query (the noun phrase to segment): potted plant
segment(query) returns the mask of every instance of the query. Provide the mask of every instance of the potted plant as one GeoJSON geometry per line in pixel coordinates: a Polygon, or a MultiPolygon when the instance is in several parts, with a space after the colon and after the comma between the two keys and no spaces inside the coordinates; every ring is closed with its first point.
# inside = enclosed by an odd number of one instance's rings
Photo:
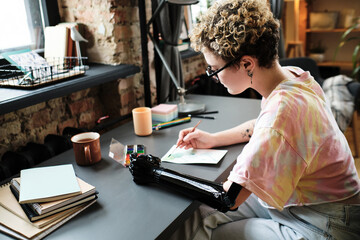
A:
{"type": "Polygon", "coordinates": [[[311,48],[310,46],[309,53],[310,51],[309,57],[313,59],[317,62],[322,62],[324,59],[324,54],[326,50],[326,48],[322,43],[320,40],[317,44],[314,44],[311,48]]]}
{"type": "Polygon", "coordinates": [[[348,42],[353,41],[357,41],[357,43],[354,48],[354,50],[352,56],[352,77],[358,81],[360,81],[360,37],[358,36],[352,37],[348,35],[355,29],[358,29],[360,26],[360,18],[357,18],[354,24],[347,29],[342,35],[339,43],[335,51],[334,58],[335,59],[341,47],[342,47],[348,42]]]}

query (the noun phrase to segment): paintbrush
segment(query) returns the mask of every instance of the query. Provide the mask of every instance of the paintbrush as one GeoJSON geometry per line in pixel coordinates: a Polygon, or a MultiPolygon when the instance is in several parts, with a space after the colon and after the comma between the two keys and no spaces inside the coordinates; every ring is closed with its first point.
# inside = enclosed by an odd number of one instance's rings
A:
{"type": "MultiPolygon", "coordinates": [[[[173,150],[168,156],[169,158],[173,153],[179,146],[180,145],[184,142],[181,140],[176,146],[173,150]]],[[[201,119],[191,130],[188,134],[194,132],[196,128],[197,128],[201,121],[201,119]]]]}

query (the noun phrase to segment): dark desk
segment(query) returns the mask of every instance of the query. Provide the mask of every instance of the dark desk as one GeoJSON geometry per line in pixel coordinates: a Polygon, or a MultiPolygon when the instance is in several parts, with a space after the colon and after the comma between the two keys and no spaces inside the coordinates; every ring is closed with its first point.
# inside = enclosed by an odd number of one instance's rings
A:
{"type": "MultiPolygon", "coordinates": [[[[168,191],[155,186],[139,186],[134,183],[128,169],[117,163],[108,156],[110,140],[114,138],[125,144],[145,144],[147,153],[162,157],[176,142],[179,130],[195,125],[198,119],[194,119],[189,123],[169,128],[158,131],[147,137],[139,137],[134,134],[132,122],[127,123],[102,135],[101,140],[103,160],[94,166],[82,167],[76,165],[72,149],[45,162],[40,165],[55,165],[67,163],[72,163],[78,176],[96,187],[99,192],[98,202],[48,236],[47,239],[154,239],[166,239],[166,235],[172,231],[177,223],[185,219],[197,203],[174,192],[168,191]]],[[[203,119],[198,128],[211,132],[223,130],[237,125],[243,122],[257,117],[260,110],[260,101],[256,100],[236,98],[193,95],[186,98],[205,102],[207,110],[219,110],[215,120],[203,119]]],[[[229,151],[218,165],[177,165],[163,162],[163,166],[177,171],[213,181],[221,181],[225,180],[238,154],[242,149],[244,144],[226,147],[229,151]]],[[[4,235],[0,235],[2,240],[4,235]]]]}

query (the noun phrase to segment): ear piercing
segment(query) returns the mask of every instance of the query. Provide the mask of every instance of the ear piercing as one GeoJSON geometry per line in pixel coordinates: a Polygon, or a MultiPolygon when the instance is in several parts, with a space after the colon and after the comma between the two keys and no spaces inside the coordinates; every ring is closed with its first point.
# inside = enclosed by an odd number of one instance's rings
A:
{"type": "Polygon", "coordinates": [[[251,83],[252,85],[252,81],[253,73],[249,71],[247,71],[247,75],[251,78],[251,83]]]}

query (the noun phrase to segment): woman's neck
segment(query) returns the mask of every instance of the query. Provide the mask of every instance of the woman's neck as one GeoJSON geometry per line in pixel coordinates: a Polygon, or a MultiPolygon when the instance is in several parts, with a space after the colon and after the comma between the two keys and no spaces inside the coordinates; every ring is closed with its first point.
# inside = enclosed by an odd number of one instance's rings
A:
{"type": "Polygon", "coordinates": [[[253,85],[252,87],[257,91],[265,98],[267,98],[270,94],[282,81],[293,77],[293,76],[290,72],[286,70],[281,67],[278,61],[275,61],[274,65],[270,68],[258,68],[254,74],[253,85]]]}

